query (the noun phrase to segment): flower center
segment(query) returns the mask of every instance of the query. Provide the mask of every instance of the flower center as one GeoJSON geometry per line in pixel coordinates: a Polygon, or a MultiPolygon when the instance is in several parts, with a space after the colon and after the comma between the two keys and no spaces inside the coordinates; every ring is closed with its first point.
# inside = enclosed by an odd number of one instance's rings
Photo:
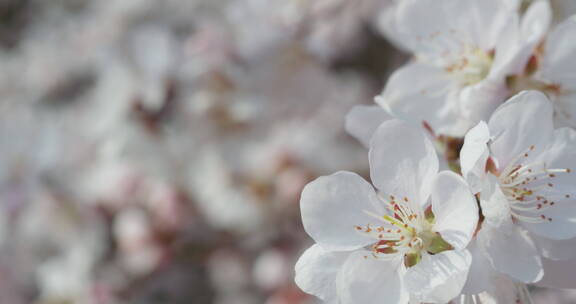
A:
{"type": "Polygon", "coordinates": [[[452,63],[445,67],[445,70],[460,82],[462,86],[467,86],[475,84],[483,80],[489,74],[493,61],[493,55],[490,53],[475,47],[465,47],[463,50],[452,63]]]}
{"type": "Polygon", "coordinates": [[[355,226],[355,230],[377,240],[370,248],[373,258],[387,258],[403,256],[406,267],[414,266],[420,261],[422,252],[426,252],[434,254],[447,250],[453,249],[452,246],[442,239],[439,233],[433,232],[434,217],[430,207],[424,212],[421,206],[413,203],[405,196],[399,203],[392,195],[388,201],[381,197],[381,200],[390,214],[380,215],[365,211],[369,215],[377,219],[380,223],[376,225],[355,226]]]}
{"type": "Polygon", "coordinates": [[[514,219],[529,223],[540,223],[553,221],[553,219],[544,212],[555,206],[554,199],[570,198],[570,194],[564,194],[554,188],[554,180],[557,176],[557,174],[570,173],[572,169],[566,168],[558,168],[552,169],[547,167],[546,164],[540,161],[529,161],[530,153],[534,150],[535,146],[530,146],[528,150],[517,156],[501,173],[499,177],[501,188],[510,203],[511,214],[514,219]]]}

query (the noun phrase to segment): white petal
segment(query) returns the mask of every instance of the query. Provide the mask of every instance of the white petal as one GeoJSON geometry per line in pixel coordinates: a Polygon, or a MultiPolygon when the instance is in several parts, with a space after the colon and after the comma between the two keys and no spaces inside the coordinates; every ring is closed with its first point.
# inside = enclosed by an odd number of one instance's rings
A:
{"type": "Polygon", "coordinates": [[[538,192],[548,200],[554,202],[553,206],[549,205],[540,212],[552,220],[536,224],[523,223],[523,226],[530,231],[543,237],[554,239],[565,239],[576,237],[576,186],[576,173],[573,168],[576,168],[576,131],[570,128],[561,128],[554,131],[552,142],[548,148],[538,159],[546,164],[548,169],[569,169],[572,171],[564,173],[559,172],[543,181],[545,183],[549,183],[552,187],[548,187],[538,192]]]}
{"type": "Polygon", "coordinates": [[[336,283],[336,278],[339,270],[349,255],[349,252],[333,252],[324,250],[320,246],[315,244],[306,250],[299,259],[295,266],[295,281],[299,288],[305,292],[316,296],[325,301],[333,301],[337,300],[336,283]]]}
{"type": "Polygon", "coordinates": [[[517,283],[508,276],[500,273],[495,270],[488,259],[486,253],[481,250],[476,240],[468,248],[472,256],[472,263],[466,284],[463,289],[461,294],[466,296],[460,298],[461,301],[455,303],[467,304],[478,304],[519,303],[516,301],[520,300],[520,303],[526,303],[521,300],[525,298],[520,295],[526,290],[522,283],[517,283]],[[471,301],[466,303],[466,299],[471,301]]]}
{"type": "Polygon", "coordinates": [[[547,238],[541,237],[535,234],[530,234],[530,236],[534,241],[537,246],[543,257],[554,260],[565,260],[576,259],[576,238],[569,239],[563,240],[554,240],[547,238]]]}
{"type": "Polygon", "coordinates": [[[521,222],[522,226],[531,232],[540,236],[557,240],[562,240],[576,237],[576,200],[571,200],[557,203],[552,207],[547,208],[540,213],[552,220],[547,220],[540,223],[533,223],[521,222]]]}
{"type": "Polygon", "coordinates": [[[517,280],[527,283],[533,283],[539,281],[543,275],[541,260],[538,252],[535,246],[526,233],[513,224],[507,224],[497,227],[485,223],[477,235],[481,249],[487,253],[493,267],[498,271],[508,275],[517,280]]]}
{"type": "Polygon", "coordinates": [[[496,54],[493,67],[491,74],[493,76],[497,74],[503,76],[519,74],[523,72],[529,59],[537,46],[543,39],[548,30],[551,21],[552,13],[548,1],[535,1],[529,6],[520,23],[517,16],[513,16],[503,30],[496,48],[496,54]]]}
{"type": "Polygon", "coordinates": [[[425,204],[430,193],[430,187],[438,171],[438,160],[435,149],[430,141],[424,134],[422,130],[414,127],[405,122],[398,120],[391,120],[382,124],[377,130],[372,139],[369,154],[371,177],[373,184],[386,195],[393,195],[400,198],[404,197],[421,204],[425,204]]]}
{"type": "Polygon", "coordinates": [[[542,74],[545,79],[553,83],[560,84],[563,89],[570,90],[576,89],[576,38],[576,18],[572,17],[557,26],[553,32],[549,34],[545,46],[545,51],[541,69],[542,74]]]}
{"type": "Polygon", "coordinates": [[[569,128],[562,128],[554,130],[552,141],[544,154],[538,159],[547,164],[548,169],[570,169],[571,173],[557,173],[554,177],[549,179],[549,182],[554,185],[547,190],[551,196],[565,197],[566,193],[570,196],[576,197],[576,187],[573,186],[576,184],[576,130],[569,128]]]}
{"type": "Polygon", "coordinates": [[[545,287],[559,288],[570,289],[576,289],[576,281],[574,278],[576,271],[576,259],[565,261],[555,261],[547,259],[543,259],[543,265],[545,273],[543,278],[537,285],[545,287]]]}
{"type": "Polygon", "coordinates": [[[548,30],[551,19],[551,10],[547,1],[535,1],[528,8],[521,21],[519,21],[519,16],[510,14],[498,37],[498,42],[495,49],[495,56],[493,65],[489,76],[501,78],[512,75],[523,73],[529,59],[537,46],[543,39],[548,30]]]}
{"type": "Polygon", "coordinates": [[[380,124],[391,118],[384,110],[383,108],[377,105],[370,106],[364,105],[360,105],[352,108],[350,112],[347,115],[345,125],[346,131],[360,141],[365,147],[369,147],[370,140],[373,134],[380,124]]]}
{"type": "Polygon", "coordinates": [[[491,298],[493,302],[486,302],[489,303],[531,303],[531,298],[530,293],[526,285],[522,283],[518,283],[507,276],[501,276],[494,280],[494,284],[496,285],[496,290],[492,293],[491,298]]]}
{"type": "Polygon", "coordinates": [[[553,100],[555,107],[555,127],[576,127],[576,103],[573,101],[576,99],[576,95],[572,93],[575,89],[569,89],[568,87],[568,91],[564,94],[554,97],[553,100]]]}
{"type": "Polygon", "coordinates": [[[495,288],[493,280],[501,275],[491,267],[490,262],[487,258],[485,253],[481,251],[477,243],[477,240],[473,240],[468,248],[472,258],[472,261],[466,283],[462,290],[462,294],[467,295],[475,295],[485,291],[492,292],[495,288]]]}
{"type": "Polygon", "coordinates": [[[493,174],[488,174],[486,179],[484,181],[480,198],[480,202],[482,213],[484,217],[484,222],[493,226],[511,225],[511,212],[508,200],[501,190],[497,179],[493,174]]]}
{"type": "MultiPolygon", "coordinates": [[[[452,301],[459,304],[488,304],[511,303],[531,303],[527,301],[521,301],[527,297],[522,297],[519,292],[525,292],[522,288],[507,276],[501,275],[496,277],[492,278],[491,284],[493,288],[481,292],[477,294],[471,295],[467,294],[460,297],[459,301],[452,301]]],[[[474,274],[469,273],[469,277],[474,274]]]]}
{"type": "Polygon", "coordinates": [[[425,254],[420,262],[414,266],[408,269],[404,278],[406,286],[410,293],[422,302],[431,303],[445,303],[456,297],[461,291],[466,281],[471,261],[471,255],[467,250],[461,251],[451,250],[434,255],[425,254]]]}
{"type": "Polygon", "coordinates": [[[542,276],[542,269],[539,254],[535,246],[526,234],[522,231],[512,222],[509,204],[505,196],[498,185],[496,177],[488,173],[487,181],[484,185],[480,201],[484,217],[484,221],[480,230],[477,234],[476,239],[480,250],[485,253],[493,268],[501,273],[506,274],[517,280],[528,283],[535,282],[539,280],[542,276]]]}
{"type": "Polygon", "coordinates": [[[482,182],[485,176],[486,163],[489,156],[488,143],[490,136],[488,127],[485,122],[482,121],[467,133],[464,139],[464,143],[460,153],[460,164],[462,173],[470,186],[473,193],[478,193],[480,190],[482,182]]]}
{"type": "MultiPolygon", "coordinates": [[[[441,58],[440,53],[450,51],[456,51],[459,49],[456,43],[451,43],[454,37],[449,36],[450,31],[453,27],[452,23],[455,19],[449,16],[455,8],[460,7],[453,1],[411,0],[399,1],[396,16],[396,21],[398,25],[398,30],[403,37],[403,44],[415,53],[428,58],[441,58]]],[[[459,36],[468,37],[467,33],[459,36]]]]}
{"type": "Polygon", "coordinates": [[[524,14],[522,21],[521,28],[522,34],[525,41],[533,41],[537,43],[543,40],[549,29],[552,18],[552,12],[549,1],[534,1],[527,10],[524,14]]]}
{"type": "Polygon", "coordinates": [[[300,202],[303,224],[306,231],[320,246],[327,250],[353,250],[374,242],[374,240],[356,232],[355,225],[363,226],[373,222],[373,218],[367,215],[364,210],[383,214],[383,210],[378,209],[378,201],[373,187],[357,174],[349,172],[339,172],[332,175],[321,177],[310,183],[303,189],[300,202]]]}
{"type": "Polygon", "coordinates": [[[532,53],[534,45],[528,44],[522,39],[522,35],[520,27],[519,16],[513,15],[509,17],[506,25],[498,37],[497,44],[495,48],[495,56],[489,75],[490,78],[503,77],[512,74],[516,74],[524,71],[525,65],[529,57],[532,53]]]}
{"type": "Polygon", "coordinates": [[[505,168],[514,158],[529,151],[530,146],[534,145],[535,149],[530,152],[530,157],[535,157],[546,148],[553,132],[553,108],[548,99],[543,93],[536,91],[524,91],[513,97],[497,109],[492,116],[488,123],[491,135],[496,136],[490,146],[492,153],[495,157],[498,163],[499,169],[505,168]]]}
{"type": "Polygon", "coordinates": [[[477,123],[482,120],[488,120],[494,111],[510,94],[509,90],[507,88],[503,77],[496,77],[494,78],[487,78],[473,85],[467,86],[461,89],[458,96],[460,113],[461,116],[472,124],[477,123]]]}
{"type": "Polygon", "coordinates": [[[376,102],[388,111],[395,116],[419,125],[426,121],[438,133],[457,136],[463,134],[467,129],[458,123],[456,115],[457,105],[448,102],[447,96],[449,92],[456,89],[456,83],[444,69],[423,63],[414,62],[406,65],[395,71],[390,77],[381,95],[376,98],[376,102]]]}
{"type": "Polygon", "coordinates": [[[444,171],[439,173],[433,185],[432,194],[432,210],[435,216],[434,230],[440,233],[443,238],[455,248],[459,250],[466,248],[472,237],[477,227],[478,217],[479,212],[476,200],[470,190],[467,184],[461,177],[454,173],[449,171],[444,171]]]}
{"type": "Polygon", "coordinates": [[[401,260],[380,260],[372,258],[369,252],[358,251],[351,254],[342,267],[337,277],[337,288],[341,304],[389,304],[406,303],[409,296],[405,289],[399,270],[401,260]]]}
{"type": "MultiPolygon", "coordinates": [[[[481,1],[469,0],[472,6],[476,6],[476,10],[474,19],[476,19],[474,30],[478,38],[476,39],[479,43],[478,46],[485,50],[489,50],[494,48],[503,30],[509,25],[508,21],[518,15],[519,9],[519,1],[515,0],[497,0],[481,1]]],[[[468,24],[470,17],[465,14],[461,14],[460,24],[468,24]]]]}
{"type": "Polygon", "coordinates": [[[454,1],[450,0],[405,0],[400,1],[397,15],[398,29],[404,36],[406,45],[414,52],[427,58],[442,58],[459,53],[462,47],[475,46],[488,50],[493,48],[498,35],[502,30],[508,15],[517,13],[504,1],[498,0],[485,0],[481,1],[469,0],[454,1]]]}

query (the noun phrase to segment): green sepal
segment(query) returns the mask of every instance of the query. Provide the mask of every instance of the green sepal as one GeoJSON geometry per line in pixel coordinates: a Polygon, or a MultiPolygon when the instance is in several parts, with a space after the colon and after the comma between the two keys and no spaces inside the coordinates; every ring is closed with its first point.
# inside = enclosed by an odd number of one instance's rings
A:
{"type": "Polygon", "coordinates": [[[452,250],[454,249],[454,247],[443,239],[440,234],[436,233],[436,235],[432,238],[430,240],[429,246],[427,247],[427,251],[432,254],[437,254],[443,252],[443,251],[452,250]]]}
{"type": "Polygon", "coordinates": [[[420,252],[416,252],[418,253],[409,253],[404,256],[404,263],[407,268],[414,266],[420,262],[422,257],[420,252]]]}
{"type": "Polygon", "coordinates": [[[427,207],[424,214],[426,221],[432,224],[435,222],[435,217],[432,210],[432,206],[431,205],[427,207]]]}

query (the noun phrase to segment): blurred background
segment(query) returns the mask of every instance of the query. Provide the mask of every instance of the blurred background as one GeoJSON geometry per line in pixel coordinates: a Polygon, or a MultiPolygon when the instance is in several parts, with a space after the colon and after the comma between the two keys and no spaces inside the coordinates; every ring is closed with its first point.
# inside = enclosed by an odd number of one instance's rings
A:
{"type": "MultiPolygon", "coordinates": [[[[293,266],[303,250],[312,244],[302,228],[298,204],[301,188],[315,177],[346,169],[368,175],[367,150],[344,131],[345,114],[355,105],[372,103],[392,71],[408,60],[386,37],[393,0],[18,0],[0,0],[0,304],[101,304],[134,303],[301,304],[317,302],[293,285],[293,266]]],[[[536,290],[536,303],[576,303],[574,292],[536,290]]]]}

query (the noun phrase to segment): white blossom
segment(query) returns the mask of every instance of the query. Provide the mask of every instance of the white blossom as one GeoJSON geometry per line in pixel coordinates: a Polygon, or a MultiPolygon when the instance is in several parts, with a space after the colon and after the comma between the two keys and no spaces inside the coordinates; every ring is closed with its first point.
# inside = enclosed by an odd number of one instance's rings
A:
{"type": "Polygon", "coordinates": [[[467,0],[443,0],[439,1],[425,0],[405,0],[399,2],[396,12],[397,41],[401,41],[405,49],[414,54],[415,59],[393,73],[382,93],[375,101],[393,114],[418,123],[427,122],[437,133],[455,136],[460,136],[481,120],[485,120],[496,107],[505,100],[509,93],[505,83],[508,75],[517,73],[523,69],[533,50],[544,35],[550,21],[550,8],[545,2],[537,2],[530,6],[527,13],[520,19],[517,1],[489,0],[485,1],[467,0]]]}
{"type": "Polygon", "coordinates": [[[536,91],[526,91],[517,95],[498,108],[487,123],[481,122],[466,135],[464,146],[461,152],[462,173],[472,186],[475,192],[480,192],[480,200],[484,219],[477,237],[480,247],[484,250],[495,269],[523,282],[530,283],[539,281],[543,275],[541,256],[544,251],[550,257],[561,243],[546,240],[564,240],[576,236],[576,215],[574,205],[574,178],[571,169],[576,162],[573,145],[576,144],[576,132],[572,129],[564,128],[553,130],[553,108],[546,96],[536,91]]]}
{"type": "Polygon", "coordinates": [[[433,145],[419,129],[397,120],[390,120],[380,126],[371,140],[370,156],[371,178],[377,190],[359,176],[349,172],[339,172],[316,180],[306,186],[302,194],[301,206],[304,228],[317,244],[307,250],[296,265],[296,282],[303,290],[329,302],[337,299],[343,303],[405,303],[410,298],[418,301],[443,303],[457,296],[465,281],[471,259],[466,247],[476,228],[478,212],[475,200],[463,179],[455,174],[447,171],[438,173],[438,160],[433,145]]]}
{"type": "Polygon", "coordinates": [[[576,15],[558,24],[547,36],[542,46],[532,58],[532,70],[527,73],[510,77],[508,80],[509,87],[514,91],[525,90],[539,90],[547,94],[553,103],[555,112],[555,124],[558,126],[569,126],[574,127],[576,124],[576,104],[574,100],[576,96],[574,93],[576,86],[574,79],[576,79],[576,68],[575,64],[576,54],[576,43],[574,43],[572,38],[576,33],[576,15]]]}

